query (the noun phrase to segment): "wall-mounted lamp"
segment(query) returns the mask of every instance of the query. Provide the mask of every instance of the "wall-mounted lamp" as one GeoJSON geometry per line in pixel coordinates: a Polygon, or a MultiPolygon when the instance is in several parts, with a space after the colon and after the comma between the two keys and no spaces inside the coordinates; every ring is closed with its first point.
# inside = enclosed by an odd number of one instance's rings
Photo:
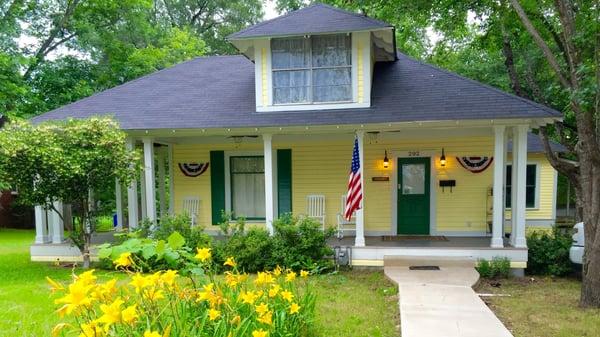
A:
{"type": "Polygon", "coordinates": [[[389,160],[387,156],[387,150],[385,150],[385,153],[383,161],[383,165],[384,169],[387,169],[389,166],[389,160]]]}
{"type": "Polygon", "coordinates": [[[446,159],[445,155],[444,148],[442,148],[442,153],[440,159],[440,166],[445,167],[446,163],[446,159]]]}

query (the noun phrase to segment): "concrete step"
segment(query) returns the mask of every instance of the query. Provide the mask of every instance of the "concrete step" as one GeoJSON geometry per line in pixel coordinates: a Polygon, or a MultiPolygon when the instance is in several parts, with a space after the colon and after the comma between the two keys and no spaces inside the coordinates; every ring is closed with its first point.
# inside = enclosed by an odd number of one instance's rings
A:
{"type": "Polygon", "coordinates": [[[477,260],[464,257],[434,256],[404,256],[386,255],[384,258],[384,267],[399,267],[422,266],[456,267],[475,267],[477,264],[477,260]]]}

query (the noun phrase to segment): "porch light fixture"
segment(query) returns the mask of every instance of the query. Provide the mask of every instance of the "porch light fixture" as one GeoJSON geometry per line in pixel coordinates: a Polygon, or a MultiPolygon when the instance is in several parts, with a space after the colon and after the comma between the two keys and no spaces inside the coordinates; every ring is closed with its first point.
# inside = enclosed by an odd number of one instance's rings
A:
{"type": "Polygon", "coordinates": [[[445,167],[446,163],[446,159],[445,155],[444,148],[442,148],[442,153],[440,159],[440,166],[445,167]]]}
{"type": "Polygon", "coordinates": [[[385,150],[385,153],[383,161],[383,165],[384,169],[387,169],[389,166],[389,160],[387,156],[387,150],[385,150]]]}

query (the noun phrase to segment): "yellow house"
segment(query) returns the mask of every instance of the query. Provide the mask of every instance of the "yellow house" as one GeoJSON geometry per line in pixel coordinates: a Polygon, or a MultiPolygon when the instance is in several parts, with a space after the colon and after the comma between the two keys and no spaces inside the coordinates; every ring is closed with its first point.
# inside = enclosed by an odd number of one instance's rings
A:
{"type": "MultiPolygon", "coordinates": [[[[42,115],[36,121],[112,114],[130,137],[129,146],[143,148],[145,166],[139,181],[127,187],[127,198],[121,198],[121,186],[117,190],[119,225],[134,228],[142,217],[154,221],[168,213],[190,212],[197,224],[215,233],[223,211],[272,231],[273,221],[283,213],[311,216],[327,227],[339,229],[340,240],[333,244],[352,247],[353,264],[382,265],[385,256],[409,256],[477,258],[510,257],[515,268],[523,268],[527,260],[525,225],[551,225],[555,219],[556,173],[545,159],[541,142],[529,131],[561,119],[559,112],[413,59],[395,49],[395,28],[387,23],[318,3],[230,35],[228,39],[242,55],[202,57],[165,69],[42,115]],[[357,145],[362,201],[349,222],[342,217],[355,141],[357,145]]],[[[49,227],[60,231],[60,224],[40,222],[33,256],[45,255],[49,227]]]]}

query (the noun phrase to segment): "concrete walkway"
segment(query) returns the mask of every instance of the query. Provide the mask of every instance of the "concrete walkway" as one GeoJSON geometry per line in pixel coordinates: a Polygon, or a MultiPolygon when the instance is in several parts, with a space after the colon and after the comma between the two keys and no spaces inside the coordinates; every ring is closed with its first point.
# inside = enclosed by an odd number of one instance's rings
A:
{"type": "MultiPolygon", "coordinates": [[[[479,275],[472,266],[456,263],[450,263],[440,266],[440,270],[409,270],[408,263],[391,263],[387,262],[384,268],[385,275],[399,285],[399,299],[401,322],[401,337],[509,337],[513,336],[473,290],[472,286],[477,282],[479,275]]],[[[414,263],[410,265],[432,265],[426,264],[414,263]]]]}

